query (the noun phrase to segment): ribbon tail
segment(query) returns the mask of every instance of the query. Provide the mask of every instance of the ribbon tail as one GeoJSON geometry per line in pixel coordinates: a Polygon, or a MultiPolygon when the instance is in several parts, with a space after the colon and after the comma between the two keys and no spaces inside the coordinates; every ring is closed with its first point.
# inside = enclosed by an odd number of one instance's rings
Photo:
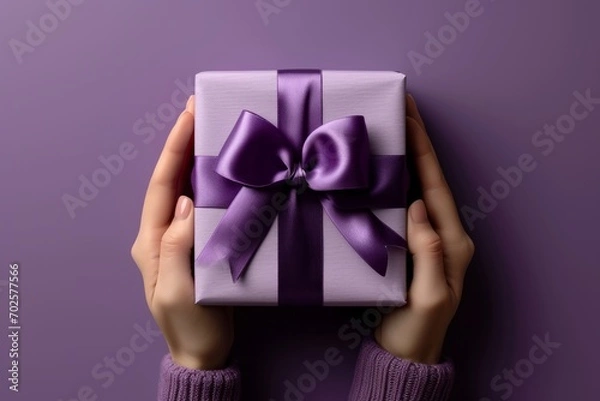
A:
{"type": "Polygon", "coordinates": [[[387,271],[388,259],[388,247],[393,246],[406,250],[408,247],[406,240],[379,219],[372,211],[367,209],[355,210],[345,210],[335,207],[333,201],[323,196],[321,202],[325,211],[341,234],[351,246],[368,265],[381,276],[385,276],[387,271]]]}
{"type": "Polygon", "coordinates": [[[210,267],[226,263],[230,269],[233,281],[237,282],[242,275],[267,234],[277,215],[277,210],[270,205],[273,195],[272,191],[259,190],[243,186],[231,203],[196,260],[196,265],[210,267]]]}

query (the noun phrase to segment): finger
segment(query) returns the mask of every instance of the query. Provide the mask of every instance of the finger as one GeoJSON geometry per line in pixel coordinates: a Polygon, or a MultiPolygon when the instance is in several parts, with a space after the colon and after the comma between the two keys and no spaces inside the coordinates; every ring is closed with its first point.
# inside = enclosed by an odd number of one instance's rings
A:
{"type": "Polygon", "coordinates": [[[188,101],[186,109],[180,116],[168,137],[149,183],[143,208],[140,231],[153,230],[160,228],[164,229],[169,225],[179,188],[180,176],[185,167],[191,149],[190,144],[193,134],[193,96],[188,101]]]}
{"type": "Polygon", "coordinates": [[[413,257],[414,267],[413,279],[410,290],[411,302],[420,302],[432,299],[437,295],[443,293],[447,287],[447,283],[444,268],[443,252],[441,239],[430,224],[424,202],[421,200],[416,200],[409,208],[408,215],[409,215],[407,231],[409,249],[413,257]]]}
{"type": "Polygon", "coordinates": [[[452,259],[447,261],[446,266],[446,276],[448,283],[457,297],[457,299],[460,299],[464,283],[464,279],[469,265],[474,253],[474,245],[472,240],[466,234],[462,239],[456,242],[452,245],[453,251],[452,249],[453,255],[452,259]]]}
{"type": "Polygon", "coordinates": [[[193,301],[193,280],[191,270],[191,260],[190,255],[193,245],[193,204],[190,198],[181,195],[178,200],[174,213],[174,217],[171,224],[165,232],[161,239],[159,268],[157,282],[157,287],[166,293],[170,301],[179,300],[184,302],[193,301]]]}
{"type": "Polygon", "coordinates": [[[407,122],[407,135],[410,148],[421,186],[424,200],[433,226],[445,240],[452,241],[460,236],[465,235],[452,194],[447,184],[430,140],[426,133],[415,119],[408,117],[407,122]]]}
{"type": "Polygon", "coordinates": [[[407,116],[415,119],[419,124],[424,131],[425,129],[425,125],[423,120],[418,109],[415,101],[413,96],[411,94],[407,94],[406,99],[406,110],[407,116]]]}
{"type": "Polygon", "coordinates": [[[158,271],[159,253],[159,249],[155,246],[151,247],[149,242],[139,240],[139,237],[134,243],[131,250],[131,254],[141,274],[143,280],[144,290],[147,302],[150,303],[156,284],[158,271]]]}

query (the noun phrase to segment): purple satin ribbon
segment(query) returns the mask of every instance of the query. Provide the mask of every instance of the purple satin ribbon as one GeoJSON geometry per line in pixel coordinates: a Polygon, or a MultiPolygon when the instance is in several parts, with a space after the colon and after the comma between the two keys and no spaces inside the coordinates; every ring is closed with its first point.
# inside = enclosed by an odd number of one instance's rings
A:
{"type": "Polygon", "coordinates": [[[192,180],[195,208],[223,208],[227,210],[196,261],[206,267],[226,261],[230,267],[233,280],[238,281],[278,216],[278,287],[279,303],[285,305],[321,305],[323,301],[323,210],[355,251],[380,275],[385,275],[388,261],[388,246],[407,248],[406,241],[373,214],[372,209],[405,207],[408,182],[404,156],[370,156],[369,139],[364,118],[360,116],[348,116],[322,125],[322,76],[319,70],[287,70],[278,72],[278,127],[252,112],[243,110],[218,156],[196,156],[192,180]]]}

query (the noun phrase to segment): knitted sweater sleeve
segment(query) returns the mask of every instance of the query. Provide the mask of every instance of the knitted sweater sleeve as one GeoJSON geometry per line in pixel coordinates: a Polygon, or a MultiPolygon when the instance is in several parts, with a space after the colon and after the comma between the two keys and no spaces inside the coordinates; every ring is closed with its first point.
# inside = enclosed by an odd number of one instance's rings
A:
{"type": "MultiPolygon", "coordinates": [[[[450,361],[435,365],[426,365],[399,359],[381,348],[371,337],[363,341],[356,366],[353,384],[350,393],[349,401],[444,401],[448,399],[454,376],[454,370],[450,361]]],[[[239,401],[241,396],[241,383],[240,372],[234,365],[221,370],[205,371],[188,369],[174,363],[168,354],[162,360],[158,396],[158,401],[239,401]]]]}
{"type": "Polygon", "coordinates": [[[349,399],[351,401],[444,401],[448,399],[453,382],[454,376],[453,365],[449,362],[445,362],[435,365],[428,365],[416,363],[398,358],[383,349],[371,338],[366,338],[361,346],[349,399]]]}
{"type": "Polygon", "coordinates": [[[241,380],[240,373],[237,367],[232,366],[219,370],[214,370],[206,371],[189,369],[178,365],[174,363],[170,355],[166,355],[162,361],[160,369],[160,375],[158,393],[158,401],[239,401],[241,398],[241,380]]]}

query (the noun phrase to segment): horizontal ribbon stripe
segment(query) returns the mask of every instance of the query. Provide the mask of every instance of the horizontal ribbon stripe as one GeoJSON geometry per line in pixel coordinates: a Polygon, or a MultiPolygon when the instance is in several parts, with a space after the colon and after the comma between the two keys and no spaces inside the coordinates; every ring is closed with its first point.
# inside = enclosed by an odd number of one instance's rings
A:
{"type": "MultiPolygon", "coordinates": [[[[368,188],[355,190],[341,190],[330,192],[325,195],[337,207],[341,209],[358,209],[365,208],[372,209],[403,208],[407,207],[406,191],[408,190],[408,173],[406,169],[406,159],[404,155],[372,155],[370,161],[371,167],[368,188]]],[[[192,185],[194,192],[194,204],[196,208],[228,208],[231,203],[243,185],[227,179],[217,173],[215,168],[219,159],[218,156],[194,156],[194,167],[192,171],[192,185]]],[[[280,186],[280,193],[286,192],[284,181],[280,186]]],[[[274,195],[279,192],[273,192],[276,204],[279,197],[274,195]]]]}

